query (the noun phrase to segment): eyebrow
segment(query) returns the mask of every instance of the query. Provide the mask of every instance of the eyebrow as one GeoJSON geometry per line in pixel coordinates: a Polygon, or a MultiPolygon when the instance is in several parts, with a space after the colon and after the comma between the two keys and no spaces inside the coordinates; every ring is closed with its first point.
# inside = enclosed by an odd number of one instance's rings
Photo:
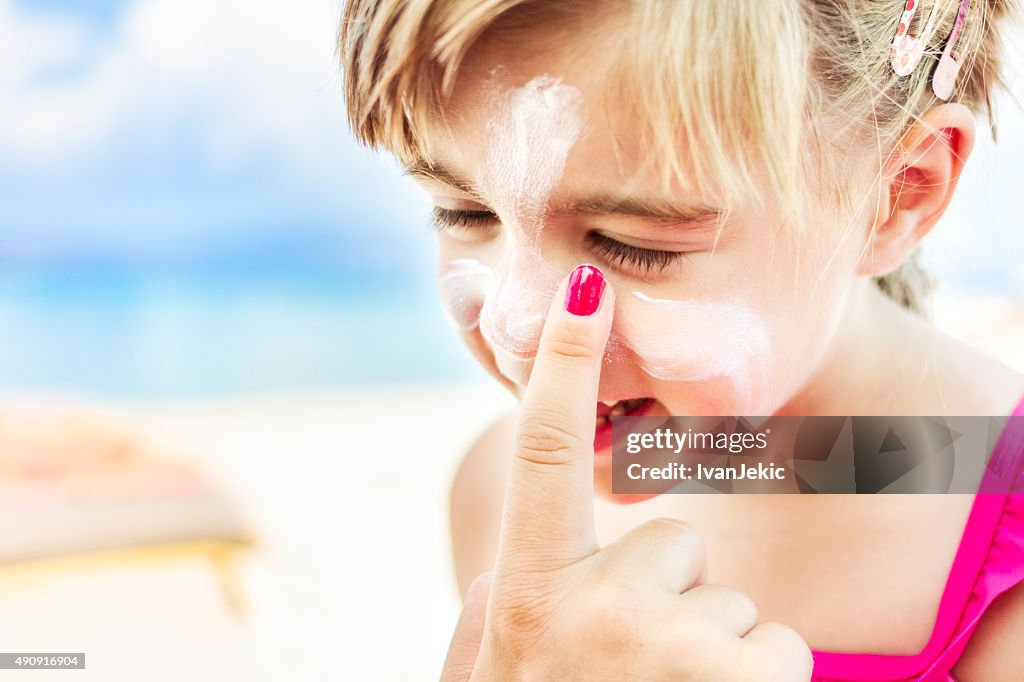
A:
{"type": "MultiPolygon", "coordinates": [[[[662,199],[633,196],[618,196],[611,194],[596,194],[589,197],[558,205],[556,211],[589,215],[613,215],[635,217],[665,223],[701,223],[718,222],[727,215],[728,211],[699,203],[682,205],[662,199]]],[[[441,182],[461,191],[484,203],[479,191],[473,183],[441,164],[431,164],[424,160],[417,160],[405,166],[403,173],[411,177],[441,182]]]]}
{"type": "Polygon", "coordinates": [[[430,163],[422,159],[418,159],[406,165],[403,170],[405,175],[415,178],[437,181],[448,185],[463,192],[471,195],[476,198],[480,198],[479,193],[473,183],[463,178],[443,165],[430,163]]]}
{"type": "Polygon", "coordinates": [[[727,213],[723,210],[701,204],[681,205],[662,199],[632,196],[596,195],[559,207],[563,210],[579,214],[600,215],[617,215],[635,217],[659,222],[676,223],[700,223],[717,221],[727,213]]]}

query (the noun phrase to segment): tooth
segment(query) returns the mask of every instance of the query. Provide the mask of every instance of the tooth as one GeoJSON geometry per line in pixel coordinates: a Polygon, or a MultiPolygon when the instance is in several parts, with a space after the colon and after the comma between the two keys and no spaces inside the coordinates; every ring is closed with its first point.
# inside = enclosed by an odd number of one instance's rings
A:
{"type": "Polygon", "coordinates": [[[608,417],[617,417],[625,415],[627,411],[625,405],[620,403],[613,408],[609,413],[608,417]]]}
{"type": "Polygon", "coordinates": [[[601,403],[608,407],[611,407],[615,405],[618,401],[606,401],[602,400],[601,403]]]}
{"type": "Polygon", "coordinates": [[[608,422],[608,418],[605,416],[601,416],[596,419],[596,427],[600,427],[604,425],[608,422]]]}

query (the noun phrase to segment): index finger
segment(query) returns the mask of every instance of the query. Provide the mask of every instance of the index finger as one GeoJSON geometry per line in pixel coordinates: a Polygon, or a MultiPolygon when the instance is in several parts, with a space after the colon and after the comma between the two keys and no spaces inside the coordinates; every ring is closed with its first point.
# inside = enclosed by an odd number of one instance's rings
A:
{"type": "Polygon", "coordinates": [[[531,375],[522,403],[515,447],[506,490],[497,563],[499,567],[524,566],[532,570],[548,570],[573,563],[597,550],[593,513],[593,439],[601,363],[612,322],[614,295],[599,268],[581,264],[562,282],[548,313],[531,375]]]}

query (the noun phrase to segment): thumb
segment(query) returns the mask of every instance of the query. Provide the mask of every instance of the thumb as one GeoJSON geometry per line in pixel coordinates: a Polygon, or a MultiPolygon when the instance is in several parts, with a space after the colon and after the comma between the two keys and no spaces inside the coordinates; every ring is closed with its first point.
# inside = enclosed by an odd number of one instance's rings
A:
{"type": "Polygon", "coordinates": [[[463,609],[455,629],[445,662],[440,682],[464,682],[470,679],[481,643],[486,612],[486,608],[491,582],[491,572],[485,572],[476,578],[469,587],[464,600],[463,609]]]}

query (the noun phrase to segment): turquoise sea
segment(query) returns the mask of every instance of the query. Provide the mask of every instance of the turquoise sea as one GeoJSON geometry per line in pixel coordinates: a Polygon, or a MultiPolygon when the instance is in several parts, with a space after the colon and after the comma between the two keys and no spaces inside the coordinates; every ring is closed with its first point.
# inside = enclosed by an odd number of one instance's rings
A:
{"type": "Polygon", "coordinates": [[[226,266],[168,268],[80,265],[45,268],[0,267],[0,388],[5,391],[57,391],[125,398],[162,399],[233,394],[244,392],[410,383],[417,384],[475,380],[483,378],[442,314],[428,273],[415,273],[404,279],[349,274],[307,264],[259,270],[226,266]]]}

